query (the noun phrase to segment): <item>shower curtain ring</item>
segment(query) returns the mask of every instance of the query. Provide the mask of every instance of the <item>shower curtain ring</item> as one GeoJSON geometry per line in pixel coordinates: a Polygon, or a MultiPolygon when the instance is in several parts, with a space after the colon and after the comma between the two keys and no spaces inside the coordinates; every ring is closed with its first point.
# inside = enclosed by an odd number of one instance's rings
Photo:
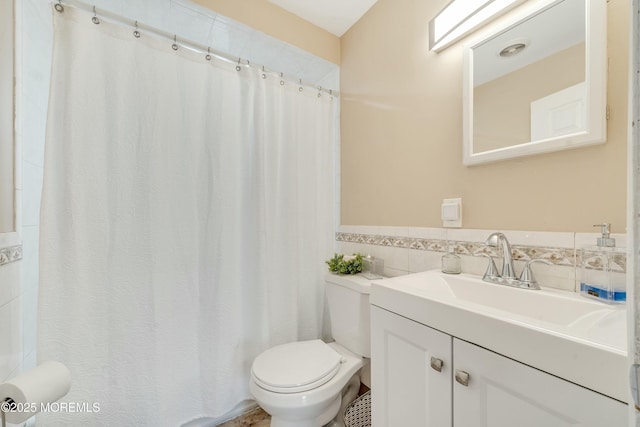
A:
{"type": "Polygon", "coordinates": [[[285,83],[283,79],[283,72],[281,72],[280,75],[281,78],[280,83],[281,86],[284,86],[285,83]]]}
{"type": "Polygon", "coordinates": [[[58,12],[63,12],[64,10],[64,8],[62,4],[61,5],[61,0],[58,0],[58,3],[54,5],[54,9],[58,12]]]}
{"type": "Polygon", "coordinates": [[[205,57],[206,60],[209,61],[211,60],[210,47],[208,47],[207,50],[207,55],[205,57]]]}
{"type": "Polygon", "coordinates": [[[174,43],[172,45],[172,49],[175,51],[177,51],[179,47],[177,43],[177,37],[174,33],[174,43]]]}
{"type": "Polygon", "coordinates": [[[302,83],[302,79],[299,79],[299,82],[300,86],[298,90],[300,91],[298,92],[302,92],[303,90],[302,83]]]}
{"type": "Polygon", "coordinates": [[[241,71],[241,65],[240,67],[241,59],[240,57],[238,60],[238,65],[236,67],[236,71],[239,71],[237,72],[241,71]]]}
{"type": "Polygon", "coordinates": [[[138,22],[136,19],[135,24],[135,30],[133,32],[134,37],[139,38],[140,38],[140,32],[138,30],[138,22]]]}
{"type": "Polygon", "coordinates": [[[262,73],[261,75],[262,79],[266,79],[265,67],[263,65],[262,68],[262,73]]]}
{"type": "Polygon", "coordinates": [[[97,16],[96,8],[94,4],[93,8],[94,16],[92,18],[92,22],[95,24],[100,24],[100,20],[97,16]]]}

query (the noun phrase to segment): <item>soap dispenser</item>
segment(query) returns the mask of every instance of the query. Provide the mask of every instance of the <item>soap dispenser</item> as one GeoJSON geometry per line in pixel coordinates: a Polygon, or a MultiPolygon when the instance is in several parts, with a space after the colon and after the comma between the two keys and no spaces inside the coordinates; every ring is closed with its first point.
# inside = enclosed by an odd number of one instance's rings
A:
{"type": "Polygon", "coordinates": [[[453,250],[449,250],[450,248],[449,241],[447,241],[446,250],[445,254],[441,258],[442,267],[441,272],[448,274],[461,274],[461,260],[460,256],[456,254],[453,250]]]}
{"type": "Polygon", "coordinates": [[[595,246],[585,246],[581,251],[581,267],[580,290],[581,294],[587,297],[594,298],[610,304],[622,303],[626,301],[626,276],[624,266],[626,262],[626,252],[624,248],[616,247],[615,239],[610,237],[611,223],[593,225],[601,229],[601,237],[597,239],[595,246]]]}
{"type": "Polygon", "coordinates": [[[363,259],[363,266],[362,275],[367,279],[379,279],[383,278],[384,270],[384,260],[373,256],[369,254],[363,259]]]}

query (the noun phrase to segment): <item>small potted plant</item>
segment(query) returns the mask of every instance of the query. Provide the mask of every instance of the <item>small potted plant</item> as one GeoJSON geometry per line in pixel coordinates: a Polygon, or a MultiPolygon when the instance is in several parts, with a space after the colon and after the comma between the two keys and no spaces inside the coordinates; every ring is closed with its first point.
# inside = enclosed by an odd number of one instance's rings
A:
{"type": "Polygon", "coordinates": [[[357,253],[351,256],[346,256],[343,254],[339,254],[335,253],[333,258],[326,261],[330,272],[337,274],[345,275],[356,274],[362,272],[363,266],[363,257],[361,254],[357,253]]]}

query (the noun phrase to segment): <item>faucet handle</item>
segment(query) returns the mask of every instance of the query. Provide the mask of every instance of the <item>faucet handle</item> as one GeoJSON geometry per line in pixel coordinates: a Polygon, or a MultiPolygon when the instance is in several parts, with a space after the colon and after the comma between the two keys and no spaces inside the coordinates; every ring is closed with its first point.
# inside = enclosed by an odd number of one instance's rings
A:
{"type": "Polygon", "coordinates": [[[538,285],[536,280],[531,269],[531,264],[538,262],[543,263],[549,265],[553,265],[553,263],[545,259],[539,258],[541,259],[537,259],[529,260],[525,265],[520,276],[519,281],[528,288],[536,289],[540,289],[539,285],[538,285]]]}
{"type": "Polygon", "coordinates": [[[489,263],[487,267],[487,269],[483,277],[483,280],[499,278],[501,276],[498,272],[497,268],[493,259],[489,254],[485,253],[482,253],[479,255],[487,257],[489,259],[489,263]]]}

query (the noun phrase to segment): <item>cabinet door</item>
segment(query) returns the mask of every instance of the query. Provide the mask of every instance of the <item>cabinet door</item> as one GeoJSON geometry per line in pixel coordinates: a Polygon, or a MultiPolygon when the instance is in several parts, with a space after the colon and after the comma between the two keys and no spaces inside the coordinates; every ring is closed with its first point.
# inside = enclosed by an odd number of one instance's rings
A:
{"type": "Polygon", "coordinates": [[[466,342],[453,338],[454,363],[453,400],[454,413],[453,418],[455,427],[558,427],[565,426],[614,427],[627,425],[627,408],[625,404],[587,389],[466,342]],[[455,378],[458,371],[464,379],[463,371],[469,374],[467,387],[463,385],[455,378]]]}
{"type": "Polygon", "coordinates": [[[372,427],[447,427],[452,425],[451,356],[451,337],[443,333],[377,307],[371,305],[371,321],[372,427]],[[440,360],[443,366],[438,366],[440,360]]]}

